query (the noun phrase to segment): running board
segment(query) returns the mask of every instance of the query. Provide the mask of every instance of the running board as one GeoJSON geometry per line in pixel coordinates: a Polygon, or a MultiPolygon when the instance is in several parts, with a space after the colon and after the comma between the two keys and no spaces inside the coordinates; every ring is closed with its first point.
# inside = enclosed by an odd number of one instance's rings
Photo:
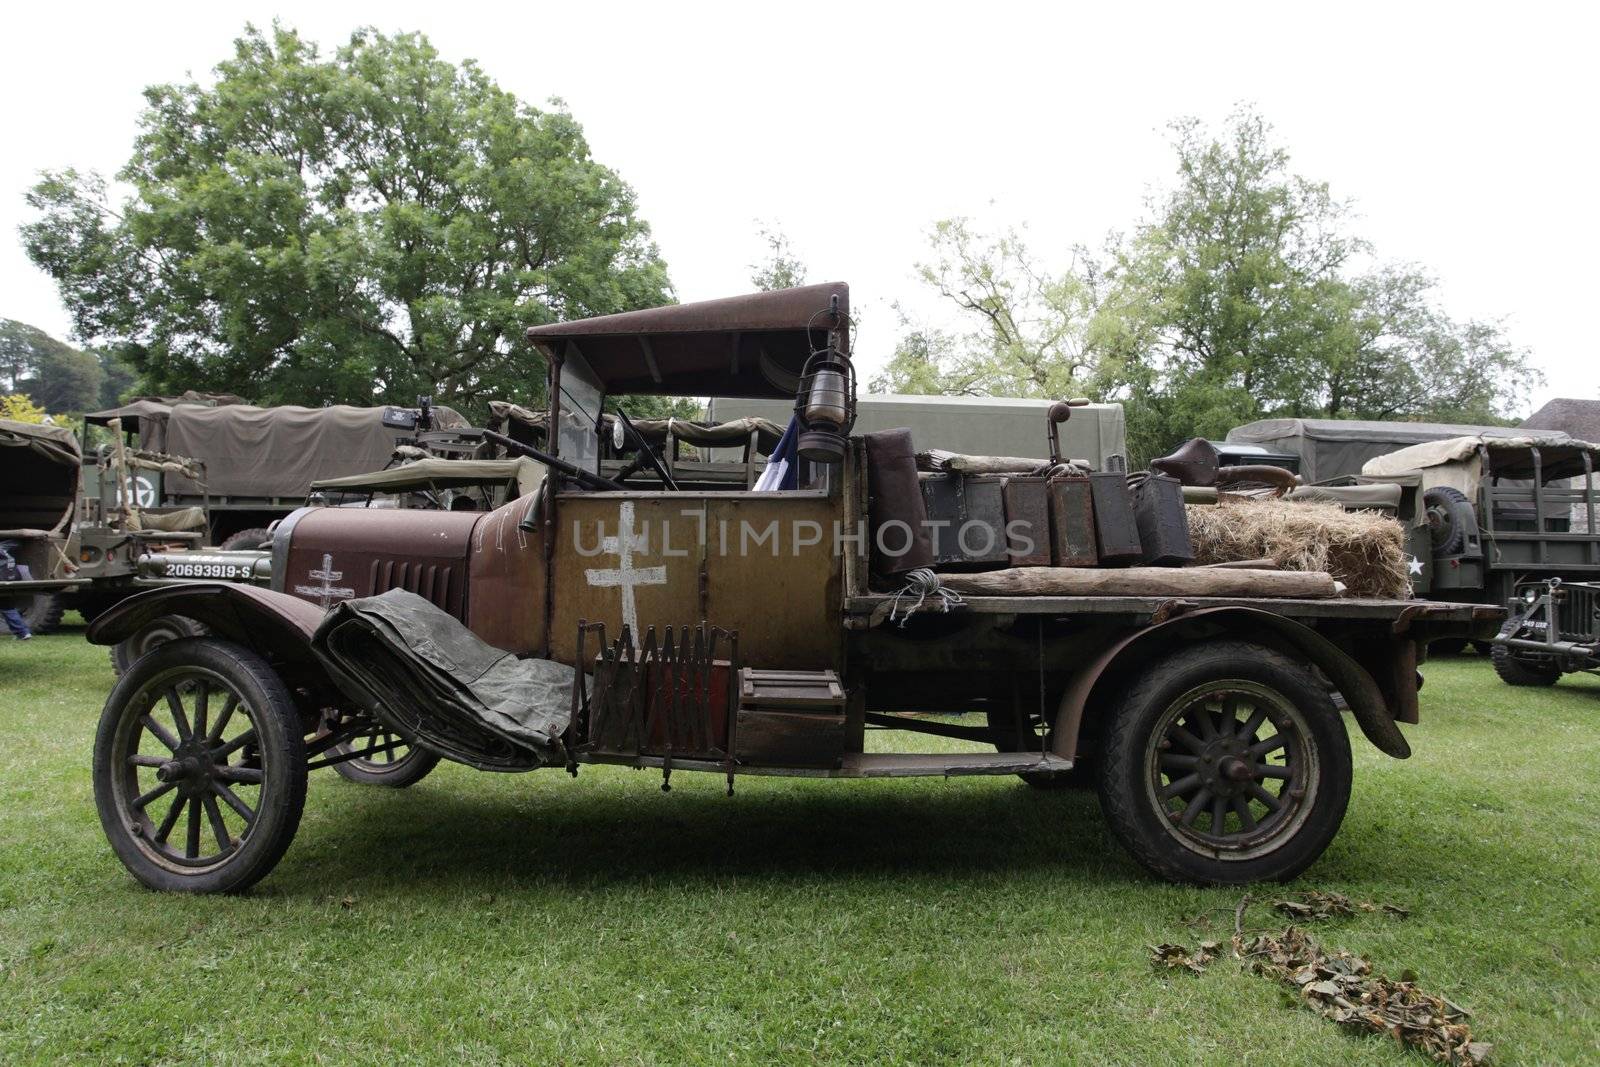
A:
{"type": "MultiPolygon", "coordinates": [[[[916,754],[876,753],[846,754],[838,767],[789,767],[736,764],[733,773],[740,775],[853,779],[933,776],[1006,775],[1024,773],[1057,773],[1072,770],[1074,761],[1056,755],[1035,753],[978,753],[916,754]]],[[[669,764],[673,770],[726,774],[728,765],[722,761],[613,754],[583,753],[575,758],[578,763],[625,765],[641,768],[662,768],[669,764]]]]}
{"type": "Polygon", "coordinates": [[[1050,754],[1024,753],[968,753],[899,754],[893,753],[863,753],[846,755],[834,776],[864,778],[934,776],[1005,775],[1029,772],[1061,772],[1071,770],[1074,765],[1072,760],[1050,754]]]}

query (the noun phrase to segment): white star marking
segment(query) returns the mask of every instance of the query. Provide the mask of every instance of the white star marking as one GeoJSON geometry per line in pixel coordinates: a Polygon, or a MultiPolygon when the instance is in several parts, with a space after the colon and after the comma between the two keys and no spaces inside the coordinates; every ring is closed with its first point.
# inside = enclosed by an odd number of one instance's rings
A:
{"type": "Polygon", "coordinates": [[[1423,564],[1419,559],[1413,556],[1407,556],[1407,563],[1408,571],[1410,575],[1421,575],[1423,571],[1423,564]]]}

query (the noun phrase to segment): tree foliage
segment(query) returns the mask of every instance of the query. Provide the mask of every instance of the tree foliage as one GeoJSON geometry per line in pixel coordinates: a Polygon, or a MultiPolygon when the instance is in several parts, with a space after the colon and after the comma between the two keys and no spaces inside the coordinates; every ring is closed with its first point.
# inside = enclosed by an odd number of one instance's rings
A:
{"type": "Polygon", "coordinates": [[[938,221],[931,234],[933,258],[916,266],[920,279],[961,312],[962,329],[917,328],[905,333],[883,375],[872,382],[875,391],[972,395],[1059,397],[1081,392],[1096,364],[1091,327],[1095,312],[1098,271],[1075,254],[1073,263],[1057,274],[1044,269],[1015,229],[992,235],[978,230],[968,217],[938,221]]]}
{"type": "Polygon", "coordinates": [[[132,157],[117,177],[132,193],[117,204],[102,177],[68,171],[46,174],[27,196],[38,217],[21,229],[28,254],[56,280],[80,336],[117,346],[154,391],[234,391],[263,402],[372,402],[432,393],[442,402],[471,409],[492,396],[535,401],[542,393],[543,365],[519,338],[528,324],[657,305],[670,300],[668,277],[626,183],[591,157],[580,126],[559,102],[544,112],[518,102],[469,61],[451,65],[421,35],[360,31],[328,58],[290,29],[275,25],[270,33],[248,27],[211,83],[152,86],[132,157]]]}
{"type": "Polygon", "coordinates": [[[768,247],[765,260],[750,264],[750,281],[759,291],[772,291],[801,286],[806,283],[807,267],[795,252],[787,235],[779,229],[769,224],[760,224],[758,231],[760,239],[768,247]]]}
{"type": "Polygon", "coordinates": [[[1374,263],[1373,248],[1353,233],[1351,205],[1332,196],[1328,187],[1291,172],[1289,155],[1259,114],[1237,111],[1220,137],[1190,119],[1173,125],[1178,179],[1166,195],[1152,199],[1148,217],[1115,252],[1100,336],[1107,340],[1101,378],[1128,398],[1135,453],[1145,455],[1190,436],[1219,436],[1242,422],[1273,416],[1497,422],[1523,400],[1535,372],[1496,322],[1453,320],[1438,307],[1435,281],[1415,266],[1374,263]]]}
{"type": "Polygon", "coordinates": [[[0,319],[0,375],[7,393],[26,392],[47,410],[62,413],[78,413],[117,403],[121,392],[133,385],[133,375],[112,354],[101,352],[84,352],[30,325],[14,320],[0,319]]]}
{"type": "Polygon", "coordinates": [[[1247,109],[1236,112],[1219,134],[1190,119],[1173,124],[1176,180],[1148,202],[1146,217],[1126,236],[1112,234],[1100,256],[1075,247],[1058,274],[1045,269],[1015,233],[983,237],[965,218],[941,222],[933,232],[934,259],[918,271],[967,326],[958,330],[909,329],[878,385],[900,391],[1059,397],[1082,391],[1127,403],[1131,453],[1143,460],[1193,436],[1220,437],[1240,423],[1277,416],[1500,422],[1522,403],[1537,374],[1497,321],[1454,320],[1439,307],[1436,281],[1416,266],[1378,262],[1370,245],[1354,232],[1351,207],[1322,184],[1292,172],[1289,155],[1260,116],[1247,109]]]}
{"type": "Polygon", "coordinates": [[[26,393],[15,393],[0,394],[0,419],[26,423],[44,423],[48,416],[45,408],[35,403],[26,393]]]}

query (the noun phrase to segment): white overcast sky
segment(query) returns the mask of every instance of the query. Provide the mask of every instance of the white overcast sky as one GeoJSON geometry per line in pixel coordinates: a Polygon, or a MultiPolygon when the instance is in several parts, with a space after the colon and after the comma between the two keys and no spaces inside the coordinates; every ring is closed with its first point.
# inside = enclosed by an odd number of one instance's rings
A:
{"type": "Polygon", "coordinates": [[[1600,231],[1597,165],[1596,7],[1591,4],[1049,4],[692,4],[386,2],[25,4],[4,12],[0,70],[0,313],[65,336],[69,324],[50,282],[28,263],[14,234],[26,212],[20,196],[42,167],[116,170],[128,157],[144,85],[207,75],[246,21],[282,20],[331,50],[358,25],[425,32],[448,59],[475,58],[501,85],[534,104],[559,95],[586,129],[595,156],[633,184],[683,301],[747,291],[759,218],[785,230],[816,280],[848,280],[865,323],[857,351],[870,371],[888,358],[896,329],[891,301],[928,306],[912,272],[932,221],[955,214],[1026,226],[1040,258],[1064,263],[1071,242],[1093,243],[1138,217],[1146,191],[1172,171],[1164,124],[1186,113],[1217,123],[1240,100],[1257,104],[1293,152],[1295,168],[1357,201],[1361,228],[1385,258],[1418,262],[1439,276],[1447,308],[1458,317],[1502,318],[1550,379],[1532,398],[1600,395],[1592,321],[1600,231]]]}

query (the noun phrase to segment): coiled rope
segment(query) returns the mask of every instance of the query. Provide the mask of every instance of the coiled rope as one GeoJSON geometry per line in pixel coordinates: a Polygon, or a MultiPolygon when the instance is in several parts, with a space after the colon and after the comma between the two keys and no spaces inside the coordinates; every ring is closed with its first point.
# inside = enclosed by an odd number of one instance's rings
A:
{"type": "Polygon", "coordinates": [[[943,587],[937,574],[930,569],[921,568],[909,572],[906,576],[906,583],[895,595],[889,616],[890,622],[898,621],[898,625],[903,628],[907,620],[924,605],[928,597],[936,597],[942,606],[941,610],[948,611],[965,603],[959,593],[943,587]],[[901,600],[916,596],[916,601],[900,614],[901,600]]]}

